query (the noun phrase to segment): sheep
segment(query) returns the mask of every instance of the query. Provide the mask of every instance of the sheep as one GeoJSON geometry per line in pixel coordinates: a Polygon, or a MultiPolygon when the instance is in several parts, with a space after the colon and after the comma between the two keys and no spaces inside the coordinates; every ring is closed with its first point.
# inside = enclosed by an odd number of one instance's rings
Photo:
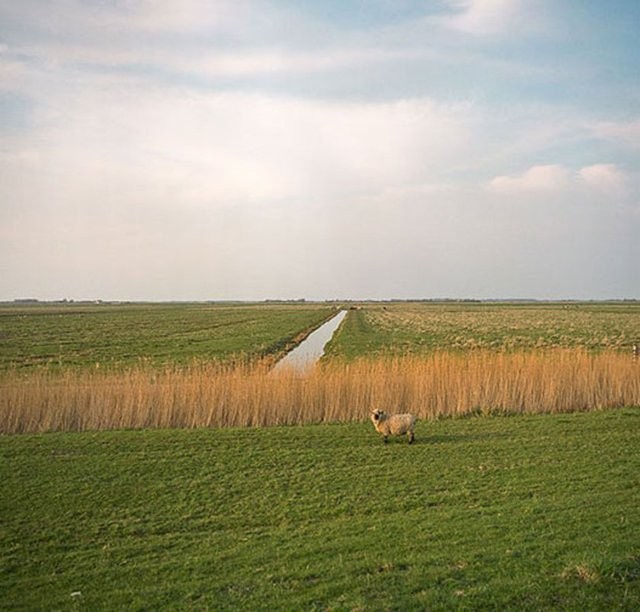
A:
{"type": "Polygon", "coordinates": [[[411,414],[401,414],[387,415],[384,411],[376,409],[371,414],[371,420],[377,432],[383,435],[384,442],[387,443],[389,435],[403,435],[407,433],[409,445],[413,442],[415,438],[414,429],[416,421],[416,417],[411,414]]]}

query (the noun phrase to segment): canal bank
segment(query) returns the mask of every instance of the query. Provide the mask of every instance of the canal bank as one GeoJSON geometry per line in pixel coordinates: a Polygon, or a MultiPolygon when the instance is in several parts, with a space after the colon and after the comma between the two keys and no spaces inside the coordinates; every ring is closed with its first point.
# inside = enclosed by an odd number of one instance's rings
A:
{"type": "Polygon", "coordinates": [[[329,342],[347,314],[347,310],[342,310],[310,334],[298,345],[277,362],[272,371],[274,373],[282,372],[286,370],[303,371],[315,365],[323,355],[325,346],[329,342]]]}

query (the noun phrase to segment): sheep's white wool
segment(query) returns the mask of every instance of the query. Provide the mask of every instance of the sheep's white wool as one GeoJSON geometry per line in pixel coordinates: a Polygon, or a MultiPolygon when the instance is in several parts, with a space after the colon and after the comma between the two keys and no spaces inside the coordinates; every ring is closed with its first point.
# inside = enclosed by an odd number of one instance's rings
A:
{"type": "Polygon", "coordinates": [[[374,410],[371,415],[371,419],[376,431],[383,435],[385,443],[389,435],[402,435],[407,434],[410,443],[413,442],[415,436],[414,432],[415,424],[417,419],[414,415],[407,413],[403,414],[389,415],[380,410],[374,410]]]}

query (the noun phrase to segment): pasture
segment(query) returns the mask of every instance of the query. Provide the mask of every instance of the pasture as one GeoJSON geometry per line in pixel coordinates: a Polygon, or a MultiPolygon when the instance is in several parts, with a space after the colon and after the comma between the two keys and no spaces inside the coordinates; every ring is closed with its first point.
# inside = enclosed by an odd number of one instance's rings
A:
{"type": "Polygon", "coordinates": [[[503,303],[445,302],[439,303],[417,302],[373,303],[365,304],[359,309],[350,311],[341,331],[328,348],[328,356],[352,359],[364,356],[381,356],[430,353],[440,351],[453,351],[466,352],[479,350],[510,351],[583,348],[590,351],[611,350],[630,352],[633,344],[640,343],[640,301],[627,302],[597,303],[576,302],[558,303],[503,303]]]}
{"type": "Polygon", "coordinates": [[[26,306],[6,304],[0,306],[0,337],[3,349],[0,355],[0,369],[27,368],[35,366],[74,367],[121,367],[144,362],[153,366],[190,362],[194,360],[253,360],[281,355],[294,346],[300,339],[334,313],[331,306],[307,304],[134,304],[41,304],[26,306]]]}
{"type": "Polygon", "coordinates": [[[629,352],[640,332],[640,306],[636,303],[594,304],[389,304],[366,304],[349,312],[318,368],[304,375],[270,372],[274,359],[336,311],[328,304],[37,305],[0,307],[0,480],[0,592],[8,609],[153,609],[157,608],[363,610],[492,609],[637,610],[640,606],[640,452],[640,361],[629,352]],[[397,438],[384,446],[367,418],[371,407],[413,411],[421,417],[413,446],[397,438]]]}
{"type": "MultiPolygon", "coordinates": [[[[287,303],[99,304],[70,304],[0,305],[0,370],[37,366],[72,367],[119,367],[140,364],[162,366],[200,361],[256,360],[281,355],[335,312],[334,304],[287,303]]],[[[640,342],[640,301],[604,303],[533,303],[413,302],[365,303],[351,310],[327,350],[324,360],[425,354],[446,351],[468,352],[478,350],[502,351],[541,350],[562,348],[630,352],[632,344],[640,342]]]]}
{"type": "Polygon", "coordinates": [[[166,430],[0,436],[1,517],[0,542],[2,606],[9,609],[158,609],[273,610],[277,609],[360,610],[490,609],[637,610],[640,605],[640,409],[628,408],[603,412],[442,420],[418,424],[416,442],[410,447],[403,438],[383,445],[370,423],[240,429],[166,430]]]}

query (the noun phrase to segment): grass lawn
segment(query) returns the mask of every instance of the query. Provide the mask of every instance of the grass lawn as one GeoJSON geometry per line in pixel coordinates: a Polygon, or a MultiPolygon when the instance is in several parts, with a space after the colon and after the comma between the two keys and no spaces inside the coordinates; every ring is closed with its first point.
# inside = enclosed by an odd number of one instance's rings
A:
{"type": "Polygon", "coordinates": [[[640,408],[562,415],[475,418],[419,423],[415,445],[397,439],[384,446],[370,424],[214,430],[142,431],[0,437],[0,589],[3,607],[23,609],[153,609],[158,608],[391,610],[469,608],[638,610],[640,602],[640,408]]]}

